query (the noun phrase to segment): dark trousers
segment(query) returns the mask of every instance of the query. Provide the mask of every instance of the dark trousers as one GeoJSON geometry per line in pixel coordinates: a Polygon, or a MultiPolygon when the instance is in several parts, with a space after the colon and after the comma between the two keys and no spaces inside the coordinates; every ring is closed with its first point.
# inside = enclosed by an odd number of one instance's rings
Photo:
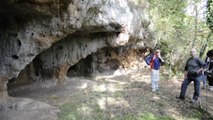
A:
{"type": "Polygon", "coordinates": [[[213,77],[211,77],[207,75],[207,79],[209,82],[209,86],[213,86],[213,77]]]}
{"type": "Polygon", "coordinates": [[[198,98],[200,95],[200,82],[202,78],[201,76],[198,77],[192,78],[188,77],[183,81],[181,87],[180,98],[184,98],[183,99],[185,98],[185,94],[188,86],[193,80],[194,83],[194,91],[193,98],[191,99],[198,100],[198,98]]]}

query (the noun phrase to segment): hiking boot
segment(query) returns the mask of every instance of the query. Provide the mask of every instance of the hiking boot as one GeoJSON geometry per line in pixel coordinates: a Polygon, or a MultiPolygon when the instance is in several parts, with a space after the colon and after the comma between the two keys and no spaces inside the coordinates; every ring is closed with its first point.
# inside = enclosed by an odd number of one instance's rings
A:
{"type": "Polygon", "coordinates": [[[192,103],[196,103],[198,101],[193,99],[189,102],[192,103]]]}
{"type": "Polygon", "coordinates": [[[178,96],[177,95],[176,99],[181,100],[185,100],[185,98],[178,96]]]}

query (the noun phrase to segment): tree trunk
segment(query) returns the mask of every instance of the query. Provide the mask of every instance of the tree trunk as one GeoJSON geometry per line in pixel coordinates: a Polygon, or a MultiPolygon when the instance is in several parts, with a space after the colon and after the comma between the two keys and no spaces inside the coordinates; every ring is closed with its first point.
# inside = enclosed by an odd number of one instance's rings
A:
{"type": "Polygon", "coordinates": [[[195,23],[194,34],[194,38],[192,42],[192,49],[195,45],[195,44],[197,37],[197,22],[198,14],[197,5],[196,3],[194,10],[195,8],[195,23]]]}
{"type": "Polygon", "coordinates": [[[206,50],[211,37],[212,33],[212,30],[208,35],[206,39],[206,41],[204,45],[202,47],[200,51],[199,56],[201,59],[203,57],[204,53],[206,50]]]}

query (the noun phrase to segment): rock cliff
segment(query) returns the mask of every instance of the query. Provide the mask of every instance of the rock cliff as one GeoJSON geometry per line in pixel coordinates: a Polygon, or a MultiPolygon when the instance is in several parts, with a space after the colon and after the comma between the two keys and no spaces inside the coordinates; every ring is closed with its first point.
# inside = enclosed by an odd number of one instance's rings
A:
{"type": "Polygon", "coordinates": [[[53,77],[63,81],[69,68],[74,65],[80,60],[85,58],[89,55],[96,52],[105,47],[114,48],[127,45],[132,44],[138,47],[153,47],[155,43],[152,28],[147,9],[148,3],[142,3],[141,7],[136,5],[133,1],[129,0],[6,0],[0,0],[0,19],[1,23],[0,28],[0,83],[0,99],[7,98],[7,83],[9,79],[15,78],[19,75],[21,71],[29,67],[31,71],[26,71],[27,74],[42,74],[44,76],[53,77]],[[39,71],[40,69],[44,72],[39,71]]]}

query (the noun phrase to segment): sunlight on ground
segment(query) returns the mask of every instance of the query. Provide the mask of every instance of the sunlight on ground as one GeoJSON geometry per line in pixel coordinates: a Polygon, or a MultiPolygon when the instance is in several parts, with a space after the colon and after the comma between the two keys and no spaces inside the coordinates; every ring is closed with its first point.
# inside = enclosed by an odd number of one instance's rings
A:
{"type": "Polygon", "coordinates": [[[116,84],[102,84],[100,85],[94,85],[92,89],[92,91],[101,92],[106,92],[106,91],[114,93],[112,92],[114,92],[122,90],[118,88],[117,89],[116,84]]]}
{"type": "Polygon", "coordinates": [[[82,106],[84,107],[78,108],[78,111],[82,113],[89,114],[92,112],[92,109],[87,106],[82,106]]]}
{"type": "Polygon", "coordinates": [[[121,70],[119,69],[117,70],[112,74],[98,75],[97,74],[94,78],[94,80],[106,79],[109,78],[113,78],[119,76],[126,75],[132,72],[132,70],[126,71],[128,70],[121,70]]]}
{"type": "Polygon", "coordinates": [[[150,83],[150,76],[148,75],[144,75],[139,77],[136,75],[132,75],[130,76],[131,78],[132,83],[133,82],[138,81],[136,82],[141,82],[150,83]],[[139,79],[138,80],[138,78],[139,78],[139,79]]]}
{"type": "Polygon", "coordinates": [[[106,79],[105,81],[109,82],[116,83],[120,85],[122,85],[129,84],[127,82],[123,81],[119,81],[112,79],[106,79]]]}
{"type": "Polygon", "coordinates": [[[155,96],[152,97],[153,100],[159,100],[160,98],[160,97],[155,95],[155,96]]]}
{"type": "Polygon", "coordinates": [[[84,84],[78,87],[80,89],[85,89],[89,86],[88,85],[87,83],[82,83],[84,84]]]}
{"type": "Polygon", "coordinates": [[[106,106],[112,106],[110,105],[119,106],[126,107],[130,107],[128,103],[128,102],[121,98],[117,98],[107,97],[103,97],[97,100],[99,102],[97,102],[101,109],[102,109],[106,110],[106,106]]]}
{"type": "Polygon", "coordinates": [[[182,83],[183,80],[180,80],[176,79],[171,81],[173,81],[173,83],[178,84],[182,83]]]}
{"type": "Polygon", "coordinates": [[[168,108],[167,110],[171,115],[173,118],[177,119],[180,114],[178,111],[173,108],[168,108]]]}
{"type": "Polygon", "coordinates": [[[133,72],[135,70],[127,69],[119,69],[117,70],[113,73],[113,77],[114,76],[126,75],[133,72]]]}

